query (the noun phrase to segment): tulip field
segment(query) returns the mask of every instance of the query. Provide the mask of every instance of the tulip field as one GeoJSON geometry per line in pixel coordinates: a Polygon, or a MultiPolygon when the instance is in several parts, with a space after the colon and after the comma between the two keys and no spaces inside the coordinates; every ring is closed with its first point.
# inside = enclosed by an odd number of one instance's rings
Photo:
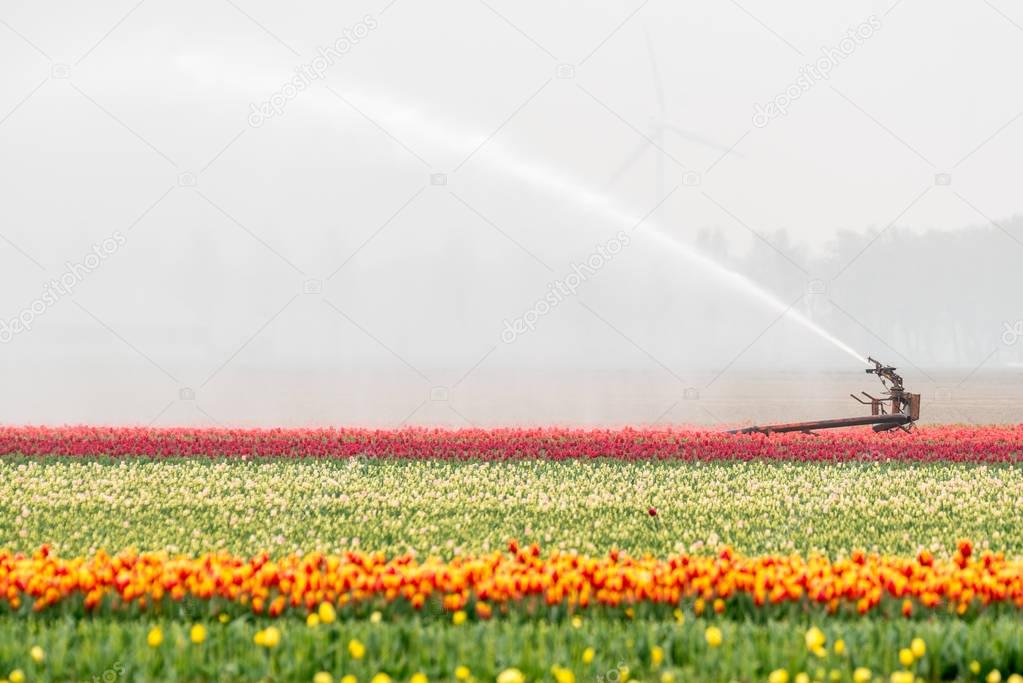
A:
{"type": "Polygon", "coordinates": [[[0,681],[311,681],[315,683],[476,682],[768,681],[772,683],[964,681],[1023,682],[1023,426],[939,426],[886,434],[856,429],[816,435],[735,435],[686,429],[250,430],[0,427],[0,681]]]}

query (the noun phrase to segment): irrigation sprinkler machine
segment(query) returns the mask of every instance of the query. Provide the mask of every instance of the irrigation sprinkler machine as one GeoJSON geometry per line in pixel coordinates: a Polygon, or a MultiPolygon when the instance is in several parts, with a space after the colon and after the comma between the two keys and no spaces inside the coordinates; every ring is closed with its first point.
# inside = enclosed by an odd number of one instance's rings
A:
{"type": "Polygon", "coordinates": [[[867,416],[852,417],[748,427],[730,431],[729,433],[749,434],[754,433],[769,435],[773,433],[800,432],[811,434],[816,430],[872,425],[875,433],[895,429],[910,431],[920,415],[921,395],[905,391],[902,377],[896,373],[896,367],[884,364],[868,356],[868,361],[875,366],[864,371],[868,374],[874,374],[878,376],[884,388],[883,397],[876,397],[864,392],[860,392],[867,400],[853,394],[849,395],[856,401],[871,408],[871,414],[867,416]]]}

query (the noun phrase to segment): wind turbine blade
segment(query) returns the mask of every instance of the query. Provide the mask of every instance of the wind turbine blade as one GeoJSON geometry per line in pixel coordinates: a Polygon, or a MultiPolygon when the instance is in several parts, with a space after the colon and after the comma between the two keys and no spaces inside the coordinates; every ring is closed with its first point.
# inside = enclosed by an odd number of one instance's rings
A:
{"type": "Polygon", "coordinates": [[[611,187],[637,162],[646,151],[651,143],[644,139],[633,151],[607,182],[605,187],[611,187]]]}
{"type": "Polygon", "coordinates": [[[653,78],[658,104],[660,114],[662,119],[665,117],[666,107],[664,93],[655,56],[651,39],[647,28],[644,24],[644,31],[653,78]]]}
{"type": "Polygon", "coordinates": [[[662,127],[671,131],[684,139],[701,144],[724,153],[728,153],[742,158],[745,156],[731,148],[722,145],[706,138],[698,134],[681,128],[669,123],[661,123],[662,127]]]}

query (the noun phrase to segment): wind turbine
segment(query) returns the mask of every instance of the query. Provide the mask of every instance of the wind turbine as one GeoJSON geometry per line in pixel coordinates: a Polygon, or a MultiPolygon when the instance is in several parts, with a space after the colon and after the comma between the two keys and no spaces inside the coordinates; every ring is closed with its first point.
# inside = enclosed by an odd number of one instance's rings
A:
{"type": "Polygon", "coordinates": [[[609,188],[644,155],[651,146],[656,147],[656,198],[663,198],[665,191],[665,160],[663,151],[666,132],[670,132],[684,139],[727,154],[742,155],[722,145],[699,134],[682,128],[669,121],[666,106],[664,92],[649,30],[644,25],[644,33],[658,106],[657,115],[648,121],[649,132],[646,137],[626,159],[608,182],[609,188]]]}

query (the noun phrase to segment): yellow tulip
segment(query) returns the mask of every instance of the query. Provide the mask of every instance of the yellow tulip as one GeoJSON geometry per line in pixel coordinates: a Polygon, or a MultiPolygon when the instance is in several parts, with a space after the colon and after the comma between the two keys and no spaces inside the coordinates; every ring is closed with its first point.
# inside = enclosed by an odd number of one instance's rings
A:
{"type": "Polygon", "coordinates": [[[330,624],[336,620],[336,611],[333,605],[324,601],[318,607],[317,614],[321,623],[330,624]]]}
{"type": "Polygon", "coordinates": [[[658,666],[662,663],[664,656],[664,652],[662,648],[658,646],[654,646],[651,650],[651,661],[653,666],[658,666]]]}
{"type": "Polygon", "coordinates": [[[411,677],[409,683],[429,683],[427,676],[421,672],[418,672],[411,677]]]}
{"type": "Polygon", "coordinates": [[[351,657],[356,660],[362,659],[365,655],[366,649],[364,645],[357,639],[351,639],[348,645],[348,650],[351,657]]]}
{"type": "Polygon", "coordinates": [[[313,679],[313,683],[333,683],[333,676],[329,672],[321,671],[314,675],[313,679]]]}
{"type": "Polygon", "coordinates": [[[814,626],[807,631],[805,635],[805,642],[808,649],[812,651],[816,651],[824,646],[826,642],[826,637],[818,627],[814,626]]]}
{"type": "Polygon", "coordinates": [[[464,681],[470,678],[471,673],[468,667],[461,665],[455,669],[454,675],[456,679],[464,681]]]}
{"type": "Polygon", "coordinates": [[[854,683],[869,683],[872,679],[872,673],[870,669],[865,667],[857,667],[853,673],[853,679],[854,683]]]}
{"type": "Polygon", "coordinates": [[[721,629],[715,626],[709,626],[705,632],[705,639],[709,646],[713,648],[720,646],[723,640],[723,635],[721,629]]]}
{"type": "Polygon", "coordinates": [[[915,660],[913,652],[908,648],[904,648],[899,651],[899,661],[903,666],[908,667],[912,665],[915,660]]]}
{"type": "Polygon", "coordinates": [[[576,683],[576,679],[574,674],[570,669],[554,666],[552,670],[556,683],[576,683]]]}
{"type": "MultiPolygon", "coordinates": [[[[147,636],[147,642],[150,647],[155,648],[159,646],[163,641],[163,637],[162,630],[158,627],[154,626],[149,632],[147,636]]],[[[12,678],[12,683],[13,683],[13,676],[12,678]]]]}
{"type": "Polygon", "coordinates": [[[204,642],[207,636],[207,630],[203,624],[194,624],[190,630],[190,639],[193,644],[200,644],[204,642]]]}
{"type": "Polygon", "coordinates": [[[918,659],[923,657],[926,653],[926,645],[923,639],[919,638],[914,638],[911,643],[910,649],[913,655],[918,659]]]}
{"type": "Polygon", "coordinates": [[[462,610],[458,610],[453,614],[452,619],[452,623],[456,625],[461,625],[467,620],[467,616],[466,612],[462,610]]]}
{"type": "Polygon", "coordinates": [[[786,669],[778,669],[771,672],[768,678],[768,683],[788,683],[789,679],[789,675],[786,669]]]}
{"type": "MultiPolygon", "coordinates": [[[[515,668],[510,668],[501,672],[497,678],[497,683],[525,683],[525,676],[521,671],[515,668]]],[[[465,669],[466,676],[464,678],[458,675],[458,670],[456,670],[456,677],[462,680],[468,677],[468,670],[461,666],[460,669],[465,669]]]]}
{"type": "Polygon", "coordinates": [[[584,663],[588,664],[592,662],[595,656],[595,651],[591,648],[586,648],[582,655],[582,659],[584,663]]]}
{"type": "Polygon", "coordinates": [[[262,645],[268,649],[276,647],[280,643],[281,632],[276,626],[269,626],[263,632],[263,641],[262,645]]]}
{"type": "Polygon", "coordinates": [[[37,664],[42,663],[45,658],[45,653],[41,647],[37,646],[33,646],[30,650],[30,656],[33,661],[37,664]]]}

